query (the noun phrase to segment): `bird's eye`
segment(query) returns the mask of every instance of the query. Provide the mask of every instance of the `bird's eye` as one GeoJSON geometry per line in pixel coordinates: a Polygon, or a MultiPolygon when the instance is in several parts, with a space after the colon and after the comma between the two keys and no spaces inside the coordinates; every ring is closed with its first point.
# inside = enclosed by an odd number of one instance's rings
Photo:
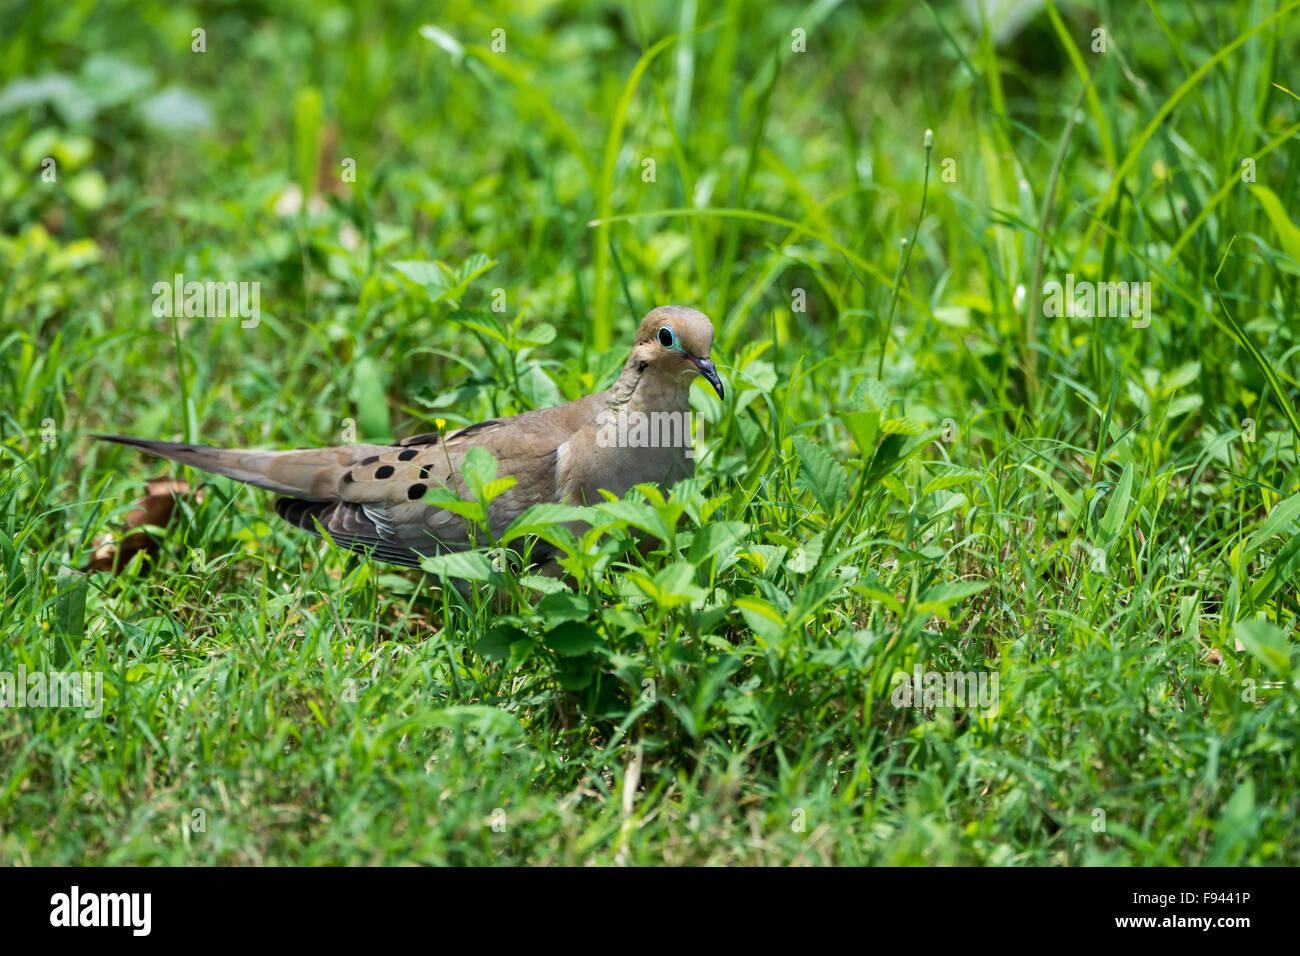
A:
{"type": "Polygon", "coordinates": [[[671,348],[675,345],[676,338],[675,334],[671,327],[664,326],[659,329],[657,335],[659,344],[665,348],[671,348]]]}

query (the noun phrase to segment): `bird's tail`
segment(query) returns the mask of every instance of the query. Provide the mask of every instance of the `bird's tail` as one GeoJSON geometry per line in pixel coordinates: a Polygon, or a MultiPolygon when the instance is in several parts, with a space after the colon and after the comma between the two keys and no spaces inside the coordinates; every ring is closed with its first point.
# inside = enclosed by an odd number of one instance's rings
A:
{"type": "Polygon", "coordinates": [[[280,451],[218,448],[191,444],[142,439],[123,436],[95,435],[97,439],[133,447],[154,455],[277,493],[309,501],[325,501],[335,497],[341,476],[358,459],[383,451],[379,446],[359,445],[280,451]]]}

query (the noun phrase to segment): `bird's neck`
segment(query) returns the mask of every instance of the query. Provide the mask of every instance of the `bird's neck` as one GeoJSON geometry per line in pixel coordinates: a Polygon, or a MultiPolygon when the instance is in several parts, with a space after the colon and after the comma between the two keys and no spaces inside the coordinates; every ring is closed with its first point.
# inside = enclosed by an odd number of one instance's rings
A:
{"type": "Polygon", "coordinates": [[[629,359],[621,375],[607,393],[607,403],[611,409],[624,409],[644,411],[686,411],[689,407],[689,380],[684,380],[679,376],[665,375],[657,367],[633,355],[629,359]]]}

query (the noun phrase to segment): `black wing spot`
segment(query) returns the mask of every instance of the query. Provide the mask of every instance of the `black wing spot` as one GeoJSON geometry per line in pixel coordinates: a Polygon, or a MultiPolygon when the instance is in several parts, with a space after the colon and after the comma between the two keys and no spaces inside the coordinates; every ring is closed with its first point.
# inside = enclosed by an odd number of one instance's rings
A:
{"type": "Polygon", "coordinates": [[[399,460],[404,462],[412,460],[418,455],[418,451],[414,449],[408,449],[401,452],[398,456],[399,460]]]}
{"type": "Polygon", "coordinates": [[[419,475],[421,479],[427,480],[430,476],[431,470],[433,466],[431,464],[423,466],[420,470],[419,475]]]}
{"type": "Polygon", "coordinates": [[[367,457],[360,462],[361,465],[365,466],[373,464],[379,460],[379,455],[373,455],[367,457]]]}
{"type": "Polygon", "coordinates": [[[427,485],[420,483],[414,483],[408,489],[408,499],[413,500],[421,499],[425,494],[427,490],[427,485]]]}
{"type": "Polygon", "coordinates": [[[453,438],[471,434],[479,430],[498,424],[500,420],[492,419],[469,426],[454,433],[448,437],[453,438]]]}
{"type": "Polygon", "coordinates": [[[386,479],[392,476],[395,470],[393,466],[389,465],[384,465],[375,470],[375,478],[380,479],[386,479]]]}
{"type": "Polygon", "coordinates": [[[342,478],[343,483],[349,484],[354,482],[355,479],[351,470],[345,472],[342,478]]]}

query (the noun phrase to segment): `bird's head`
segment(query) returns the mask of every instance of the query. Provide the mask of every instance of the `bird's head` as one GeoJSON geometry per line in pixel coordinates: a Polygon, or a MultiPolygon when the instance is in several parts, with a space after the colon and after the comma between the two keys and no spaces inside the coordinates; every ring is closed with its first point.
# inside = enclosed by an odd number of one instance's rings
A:
{"type": "Polygon", "coordinates": [[[724,394],[724,388],[710,355],[714,337],[714,329],[708,317],[699,311],[684,307],[668,305],[655,308],[646,315],[638,329],[633,355],[636,360],[644,362],[666,375],[703,376],[713,387],[721,399],[724,394]]]}

